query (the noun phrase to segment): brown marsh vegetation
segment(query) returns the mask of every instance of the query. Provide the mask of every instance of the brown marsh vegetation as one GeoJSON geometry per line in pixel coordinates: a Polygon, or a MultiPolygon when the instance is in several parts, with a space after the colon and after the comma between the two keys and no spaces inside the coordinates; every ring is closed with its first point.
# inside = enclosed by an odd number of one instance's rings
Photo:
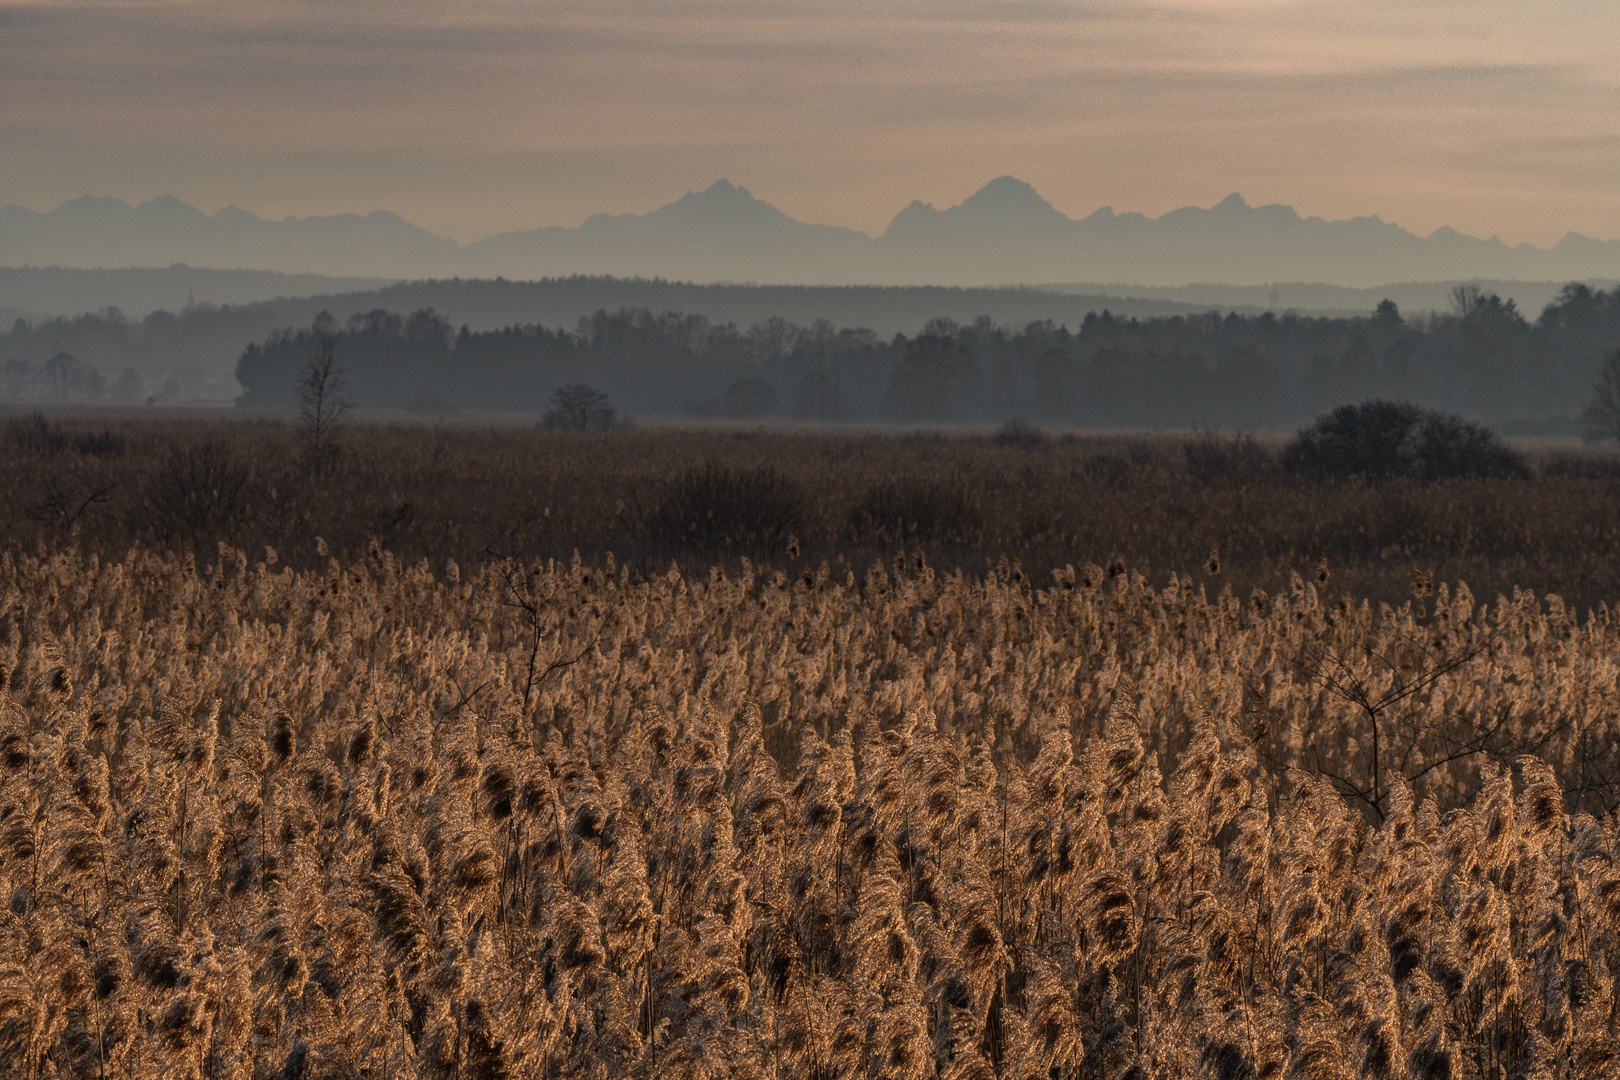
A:
{"type": "MultiPolygon", "coordinates": [[[[1615,1075],[1620,958],[1619,626],[1548,594],[1473,591],[1420,563],[1460,521],[1521,499],[1520,570],[1558,550],[1532,582],[1579,566],[1579,531],[1541,521],[1563,499],[1598,521],[1607,478],[1566,474],[1405,492],[1417,555],[1348,555],[1305,547],[1306,525],[1398,498],[1389,489],[1186,478],[1196,462],[1178,443],[816,439],[632,432],[565,439],[536,433],[356,429],[328,471],[300,474],[292,433],[275,427],[44,429],[67,445],[11,448],[109,489],[70,515],[14,514],[0,567],[0,1073],[21,1077],[1020,1077],[1586,1077],[1615,1075]],[[738,484],[801,504],[790,533],[774,517],[683,517],[674,496],[723,506],[738,484]],[[1043,494],[1067,540],[989,556],[1043,494]],[[982,531],[935,542],[880,533],[924,520],[932,498],[982,531]],[[1208,567],[1209,523],[1292,546],[1270,551],[1229,540],[1208,567]],[[391,534],[363,517],[394,500],[419,500],[391,534]],[[532,558],[546,545],[583,547],[584,557],[532,558]],[[1300,522],[1255,523],[1266,503],[1300,522]]],[[[12,491],[43,478],[10,465],[12,491]]]]}
{"type": "Polygon", "coordinates": [[[64,549],[119,556],[133,544],[192,547],[206,557],[219,539],[254,553],[273,546],[288,566],[318,566],[317,536],[340,558],[358,559],[374,539],[401,558],[476,564],[495,554],[527,559],[615,554],[621,564],[661,571],[674,559],[690,570],[742,555],[796,570],[824,559],[860,574],[874,561],[920,547],[937,566],[981,574],[1003,554],[1038,575],[1060,566],[1120,559],[1159,584],[1171,573],[1202,575],[1213,550],[1222,569],[1208,587],[1275,590],[1291,571],[1313,577],[1325,559],[1334,591],[1392,601],[1405,597],[1415,574],[1468,583],[1482,597],[1526,587],[1560,594],[1578,612],[1620,599],[1620,458],[1578,449],[1532,453],[1528,475],[1442,481],[1326,482],[1296,478],[1281,466],[1282,441],[1226,436],[1058,436],[1018,427],[978,434],[716,431],[670,428],[599,433],[557,433],[522,427],[357,424],[339,434],[324,468],[312,469],[305,431],[283,422],[46,419],[15,415],[0,429],[0,539],[13,550],[64,549]]]}

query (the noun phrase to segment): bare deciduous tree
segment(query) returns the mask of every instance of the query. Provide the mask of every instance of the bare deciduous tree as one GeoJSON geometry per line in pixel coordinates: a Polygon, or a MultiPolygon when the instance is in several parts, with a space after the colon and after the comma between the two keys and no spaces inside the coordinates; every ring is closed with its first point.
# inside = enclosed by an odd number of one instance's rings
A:
{"type": "Polygon", "coordinates": [[[1360,733],[1370,754],[1365,784],[1325,769],[1323,773],[1365,804],[1383,821],[1391,783],[1384,774],[1391,773],[1402,783],[1411,784],[1435,769],[1465,757],[1482,754],[1508,760],[1535,747],[1512,744],[1511,733],[1503,730],[1500,715],[1447,717],[1445,724],[1417,709],[1402,717],[1403,707],[1438,681],[1464,667],[1489,649],[1497,635],[1493,633],[1449,648],[1433,645],[1412,634],[1389,641],[1357,640],[1338,648],[1319,642],[1307,645],[1293,662],[1303,676],[1353,706],[1364,726],[1360,733]]]}
{"type": "Polygon", "coordinates": [[[573,383],[558,388],[551,397],[550,408],[544,416],[544,427],[553,430],[569,430],[573,431],[606,430],[613,425],[616,411],[609,403],[609,395],[586,383],[573,383]]]}
{"type": "Polygon", "coordinates": [[[299,411],[307,439],[306,448],[312,471],[319,473],[330,467],[337,451],[336,438],[352,409],[343,369],[336,361],[334,341],[330,335],[322,334],[312,350],[297,387],[299,411]]]}
{"type": "Polygon", "coordinates": [[[1607,356],[1594,381],[1592,396],[1583,414],[1588,438],[1594,440],[1609,439],[1620,440],[1620,349],[1616,349],[1607,356]]]}

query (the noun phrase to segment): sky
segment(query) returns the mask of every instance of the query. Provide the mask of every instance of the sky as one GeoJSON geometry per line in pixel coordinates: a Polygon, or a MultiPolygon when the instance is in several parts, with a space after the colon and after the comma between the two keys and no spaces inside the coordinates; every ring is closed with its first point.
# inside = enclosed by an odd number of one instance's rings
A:
{"type": "Polygon", "coordinates": [[[883,0],[601,0],[111,0],[0,0],[0,201],[46,210],[85,193],[139,201],[171,193],[210,212],[231,203],[267,217],[389,210],[464,243],[504,230],[577,224],[592,212],[643,213],[724,176],[799,219],[879,232],[912,198],[952,206],[997,175],[1017,175],[1074,218],[1104,206],[1154,215],[1241,192],[1250,204],[1282,203],[1330,219],[1375,214],[1424,235],[1441,226],[1546,247],[1568,232],[1620,238],[1620,5],[1611,0],[1101,0],[883,0]]]}

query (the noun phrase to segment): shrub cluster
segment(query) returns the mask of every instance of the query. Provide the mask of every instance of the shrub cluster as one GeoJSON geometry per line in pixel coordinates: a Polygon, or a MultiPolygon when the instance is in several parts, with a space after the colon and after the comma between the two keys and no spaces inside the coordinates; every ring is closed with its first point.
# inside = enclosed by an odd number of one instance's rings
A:
{"type": "Polygon", "coordinates": [[[1252,435],[1240,433],[1226,438],[1211,431],[1203,431],[1183,443],[1183,455],[1188,475],[1202,485],[1231,484],[1252,484],[1275,481],[1279,458],[1273,448],[1252,435]]]}
{"type": "Polygon", "coordinates": [[[961,486],[942,482],[914,481],[892,481],[873,485],[865,490],[849,511],[848,528],[850,538],[855,542],[902,546],[922,544],[961,546],[975,546],[983,539],[984,527],[981,513],[961,486]]]}
{"type": "Polygon", "coordinates": [[[551,433],[524,426],[482,428],[355,423],[337,435],[342,452],[314,471],[309,433],[283,423],[64,418],[43,422],[45,437],[0,438],[0,543],[22,551],[65,546],[117,559],[134,543],[189,548],[205,558],[219,539],[253,552],[270,545],[299,568],[316,565],[316,537],[345,560],[362,557],[373,539],[405,558],[454,558],[467,567],[495,552],[529,560],[603,551],[644,570],[786,554],[790,534],[807,560],[858,570],[904,546],[921,546],[938,566],[982,574],[1002,553],[1041,573],[1068,563],[1116,556],[1157,573],[1195,571],[1217,549],[1225,580],[1241,593],[1330,560],[1337,584],[1374,599],[1399,600],[1415,571],[1464,580],[1492,595],[1524,582],[1557,592],[1582,609],[1620,600],[1620,504],[1612,495],[1616,456],[1599,446],[1536,453],[1531,476],[1464,477],[1433,485],[1408,476],[1377,483],[1332,481],[1281,467],[1282,440],[1249,436],[1046,436],[1040,444],[1005,444],[990,432],[893,436],[653,429],[551,433]],[[247,482],[238,490],[175,463],[197,453],[247,482]]]}
{"type": "Polygon", "coordinates": [[[736,551],[776,554],[781,552],[805,519],[806,504],[802,486],[771,468],[733,469],[710,461],[667,480],[647,521],[653,535],[664,543],[683,546],[708,554],[736,551]]]}
{"type": "Polygon", "coordinates": [[[216,440],[178,442],[168,447],[148,481],[141,506],[146,524],[155,536],[169,543],[183,542],[191,538],[223,535],[240,525],[249,503],[253,474],[226,443],[216,440]]]}
{"type": "Polygon", "coordinates": [[[99,458],[118,457],[125,453],[127,443],[124,438],[108,430],[69,430],[60,423],[48,420],[37,411],[24,417],[12,417],[5,422],[5,440],[25,454],[54,458],[70,453],[99,458]]]}
{"type": "Polygon", "coordinates": [[[1361,478],[1372,484],[1408,477],[1425,483],[1451,479],[1519,477],[1529,475],[1525,460],[1488,429],[1452,415],[1397,402],[1374,400],[1338,407],[1298,434],[1283,451],[1283,464],[1292,472],[1325,479],[1361,478]]]}

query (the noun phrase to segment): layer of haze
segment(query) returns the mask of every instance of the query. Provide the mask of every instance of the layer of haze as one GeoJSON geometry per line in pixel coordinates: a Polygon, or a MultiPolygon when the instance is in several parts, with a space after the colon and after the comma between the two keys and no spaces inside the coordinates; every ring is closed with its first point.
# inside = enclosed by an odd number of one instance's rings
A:
{"type": "Polygon", "coordinates": [[[799,219],[879,231],[912,198],[953,205],[991,177],[1012,172],[1077,218],[1102,205],[1154,214],[1241,191],[1252,204],[1282,202],[1329,219],[1376,213],[1423,235],[1444,224],[1472,234],[1549,245],[1570,230],[1602,238],[1620,236],[1620,7],[1611,0],[1269,0],[925,2],[666,0],[428,0],[329,4],[298,0],[138,0],[104,3],[0,0],[0,200],[44,210],[85,192],[139,201],[168,192],[211,211],[230,202],[271,217],[385,209],[464,242],[507,229],[576,224],[593,211],[644,212],[725,175],[799,219]]]}

